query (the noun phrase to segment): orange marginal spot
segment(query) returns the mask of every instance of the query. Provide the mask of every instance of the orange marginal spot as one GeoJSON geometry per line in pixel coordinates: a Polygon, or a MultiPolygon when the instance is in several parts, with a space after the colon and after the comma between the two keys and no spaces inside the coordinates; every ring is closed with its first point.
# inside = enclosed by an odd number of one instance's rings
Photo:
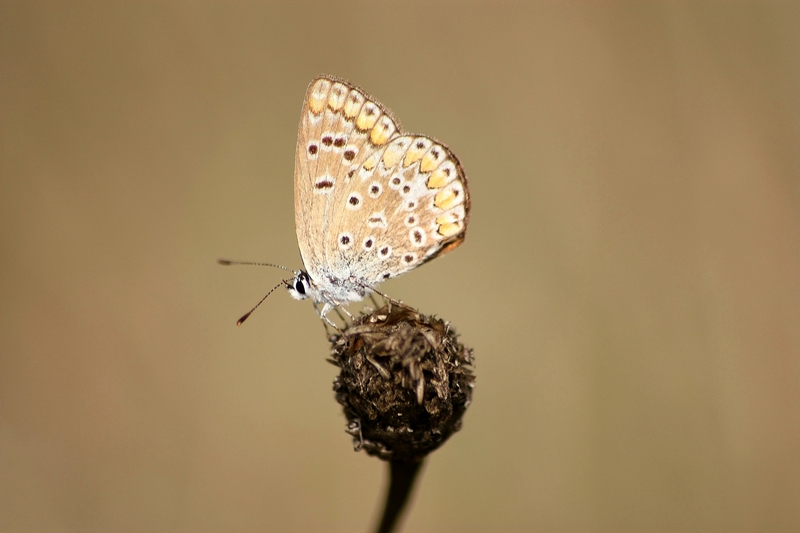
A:
{"type": "Polygon", "coordinates": [[[404,166],[407,167],[416,162],[420,160],[428,148],[428,144],[423,142],[417,141],[413,141],[411,147],[406,153],[403,163],[404,166]],[[422,147],[417,145],[422,144],[422,147]]]}
{"type": "Polygon", "coordinates": [[[444,237],[449,237],[456,234],[460,232],[461,228],[461,225],[457,223],[447,223],[439,226],[438,233],[444,237]]]}
{"type": "Polygon", "coordinates": [[[359,112],[365,99],[363,95],[358,92],[354,90],[348,96],[344,105],[344,114],[346,118],[351,119],[356,116],[359,112]]]}
{"type": "Polygon", "coordinates": [[[309,107],[314,114],[318,114],[321,113],[325,106],[327,99],[328,91],[330,87],[330,81],[323,79],[319,79],[313,89],[309,97],[309,107]]]}
{"type": "Polygon", "coordinates": [[[431,171],[438,167],[441,162],[444,158],[444,150],[439,146],[434,146],[429,152],[425,154],[420,165],[420,171],[426,173],[431,171]]]}
{"type": "Polygon", "coordinates": [[[374,155],[369,158],[363,163],[363,168],[368,171],[370,171],[374,169],[377,164],[377,159],[376,155],[374,155]]]}
{"type": "Polygon", "coordinates": [[[335,83],[331,88],[328,100],[328,106],[332,111],[337,112],[343,107],[348,94],[348,90],[346,86],[340,83],[335,83]]]}
{"type": "Polygon", "coordinates": [[[440,167],[435,171],[431,175],[428,180],[426,185],[428,189],[436,189],[440,188],[444,186],[451,181],[450,176],[452,172],[450,169],[440,167]]]}
{"type": "Polygon", "coordinates": [[[464,240],[463,236],[452,241],[441,248],[436,255],[442,255],[446,254],[450,252],[456,248],[461,245],[464,240]]]}
{"type": "Polygon", "coordinates": [[[398,162],[403,155],[403,151],[402,146],[395,144],[389,147],[385,152],[382,160],[385,168],[389,169],[394,167],[398,162]]]}
{"type": "Polygon", "coordinates": [[[436,225],[451,224],[457,222],[459,218],[458,214],[454,212],[448,212],[436,218],[436,225]]]}
{"type": "Polygon", "coordinates": [[[374,103],[370,102],[366,102],[362,108],[356,121],[356,126],[363,131],[373,128],[380,117],[380,111],[374,103]]]}
{"type": "Polygon", "coordinates": [[[386,143],[394,133],[396,128],[394,124],[388,116],[383,115],[376,126],[371,130],[370,139],[374,145],[380,146],[386,143]]]}
{"type": "Polygon", "coordinates": [[[434,200],[434,206],[441,209],[446,210],[455,205],[458,195],[454,189],[450,188],[451,189],[444,189],[440,191],[435,195],[434,200]]]}

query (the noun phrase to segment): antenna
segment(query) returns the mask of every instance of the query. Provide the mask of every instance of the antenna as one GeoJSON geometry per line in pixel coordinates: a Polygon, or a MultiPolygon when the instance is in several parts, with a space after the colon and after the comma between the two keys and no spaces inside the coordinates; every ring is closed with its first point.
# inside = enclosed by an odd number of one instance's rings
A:
{"type": "MultiPolygon", "coordinates": [[[[235,261],[224,259],[218,259],[217,262],[221,265],[242,265],[265,266],[275,267],[294,273],[294,271],[284,266],[270,263],[235,261]]],[[[288,285],[291,279],[284,279],[269,291],[267,293],[249,312],[244,315],[237,321],[236,325],[239,326],[260,306],[263,301],[279,287],[282,285],[288,285]]]]}
{"type": "Polygon", "coordinates": [[[230,265],[244,265],[263,266],[267,266],[279,268],[290,272],[295,273],[295,271],[284,266],[270,263],[253,262],[239,261],[235,261],[224,259],[217,259],[218,264],[227,266],[230,265]]]}
{"type": "Polygon", "coordinates": [[[288,284],[290,280],[288,279],[284,279],[278,284],[269,291],[267,293],[251,310],[244,315],[237,321],[236,325],[239,326],[258,308],[269,295],[282,285],[288,284]]]}

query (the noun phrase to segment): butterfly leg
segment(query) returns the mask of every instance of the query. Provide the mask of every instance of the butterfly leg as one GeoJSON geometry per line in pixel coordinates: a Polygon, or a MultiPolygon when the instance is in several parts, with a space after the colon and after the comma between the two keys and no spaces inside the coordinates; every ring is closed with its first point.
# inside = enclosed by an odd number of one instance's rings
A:
{"type": "Polygon", "coordinates": [[[372,291],[371,290],[368,294],[371,301],[375,307],[376,310],[380,308],[380,307],[377,302],[372,291]]]}
{"type": "Polygon", "coordinates": [[[344,317],[341,316],[341,312],[344,312],[347,316],[352,321],[354,317],[353,316],[347,309],[343,307],[337,306],[336,309],[337,312],[344,321],[344,317]]]}
{"type": "Polygon", "coordinates": [[[342,321],[345,327],[349,327],[354,321],[354,316],[343,307],[336,305],[331,308],[336,312],[338,316],[342,321]],[[348,325],[348,321],[345,315],[350,319],[350,323],[348,325]]]}
{"type": "Polygon", "coordinates": [[[327,302],[325,302],[321,310],[317,307],[317,303],[314,301],[314,307],[320,317],[337,331],[341,332],[342,330],[326,316],[328,312],[332,309],[338,309],[338,307],[331,304],[327,302]]]}
{"type": "Polygon", "coordinates": [[[381,296],[384,300],[390,302],[388,303],[396,304],[401,307],[409,309],[414,309],[409,306],[398,300],[396,300],[381,292],[373,288],[372,291],[381,296]]]}
{"type": "MultiPolygon", "coordinates": [[[[329,327],[330,321],[326,318],[322,317],[320,311],[316,302],[311,302],[314,308],[320,318],[325,318],[321,322],[325,330],[326,337],[329,337],[331,333],[329,327]]],[[[331,324],[336,331],[340,331],[335,325],[331,324]]]]}

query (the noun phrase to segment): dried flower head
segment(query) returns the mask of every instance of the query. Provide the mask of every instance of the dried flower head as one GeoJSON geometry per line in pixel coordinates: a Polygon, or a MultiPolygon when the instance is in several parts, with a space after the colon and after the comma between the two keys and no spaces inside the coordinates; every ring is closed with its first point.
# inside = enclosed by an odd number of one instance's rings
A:
{"type": "Polygon", "coordinates": [[[359,316],[352,324],[330,338],[333,351],[332,362],[342,370],[334,383],[337,401],[343,406],[348,422],[348,432],[353,436],[356,450],[363,448],[368,454],[392,461],[419,461],[439,446],[461,427],[462,418],[471,400],[475,377],[472,371],[472,350],[463,346],[448,323],[436,318],[423,315],[409,307],[390,304],[373,312],[359,316]]]}

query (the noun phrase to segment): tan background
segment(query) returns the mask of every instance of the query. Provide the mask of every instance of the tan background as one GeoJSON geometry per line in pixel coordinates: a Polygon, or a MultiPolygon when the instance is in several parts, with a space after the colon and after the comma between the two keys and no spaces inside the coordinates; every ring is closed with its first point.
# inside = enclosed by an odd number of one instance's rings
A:
{"type": "Polygon", "coordinates": [[[376,517],[384,471],[381,462],[353,451],[330,387],[336,370],[326,362],[327,344],[312,307],[278,292],[239,330],[233,322],[283,276],[275,269],[217,267],[218,256],[301,265],[294,235],[292,189],[295,137],[303,92],[316,73],[330,73],[354,80],[393,109],[407,129],[443,138],[461,158],[469,175],[474,209],[465,246],[452,254],[382,287],[385,292],[452,321],[477,354],[478,387],[463,430],[430,459],[404,531],[800,531],[800,25],[799,4],[732,3],[479,5],[452,4],[56,3],[3,3],[0,7],[1,186],[0,413],[0,531],[365,531],[376,517]]]}

